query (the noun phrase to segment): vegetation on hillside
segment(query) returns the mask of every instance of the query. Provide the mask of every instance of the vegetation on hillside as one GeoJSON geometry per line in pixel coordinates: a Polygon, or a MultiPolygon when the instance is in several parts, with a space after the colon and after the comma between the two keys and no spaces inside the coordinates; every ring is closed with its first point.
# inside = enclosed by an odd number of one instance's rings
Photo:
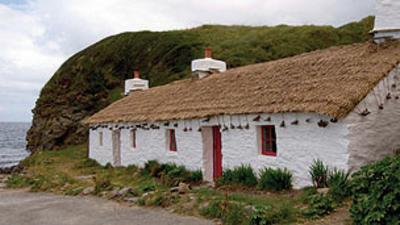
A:
{"type": "Polygon", "coordinates": [[[350,24],[337,28],[329,26],[290,26],[282,25],[274,27],[259,27],[207,25],[192,29],[163,32],[128,32],[109,37],[96,43],[68,59],[56,72],[43,88],[33,110],[34,115],[32,126],[28,133],[28,148],[33,151],[44,149],[53,149],[64,145],[82,143],[86,140],[87,134],[86,128],[80,124],[81,120],[93,114],[114,101],[122,97],[123,83],[131,74],[134,69],[140,69],[144,78],[149,80],[151,86],[163,85],[174,80],[190,77],[190,63],[192,59],[203,57],[203,48],[210,47],[214,50],[215,58],[225,60],[230,68],[277,59],[332,46],[348,44],[369,40],[368,32],[373,28],[373,17],[369,17],[359,22],[350,24]]]}

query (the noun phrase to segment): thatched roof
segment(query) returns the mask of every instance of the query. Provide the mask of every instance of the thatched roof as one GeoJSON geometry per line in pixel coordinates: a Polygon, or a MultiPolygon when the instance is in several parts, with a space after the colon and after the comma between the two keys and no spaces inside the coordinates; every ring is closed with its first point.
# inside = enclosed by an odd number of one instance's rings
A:
{"type": "Polygon", "coordinates": [[[192,79],[177,81],[166,85],[135,92],[100,111],[85,121],[85,123],[163,121],[181,119],[191,119],[226,114],[224,115],[260,113],[303,112],[313,112],[339,118],[343,117],[353,110],[356,105],[400,62],[400,43],[395,41],[380,47],[370,42],[330,48],[279,60],[232,69],[220,74],[214,74],[200,80],[192,79]]]}

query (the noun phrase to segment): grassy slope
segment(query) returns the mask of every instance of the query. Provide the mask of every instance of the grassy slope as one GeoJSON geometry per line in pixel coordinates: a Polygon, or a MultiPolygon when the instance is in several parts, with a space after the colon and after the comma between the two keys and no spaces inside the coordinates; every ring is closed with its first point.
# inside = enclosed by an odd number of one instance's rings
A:
{"type": "Polygon", "coordinates": [[[169,187],[162,183],[159,179],[153,178],[140,172],[140,169],[133,166],[126,168],[109,168],[98,166],[92,161],[87,159],[87,148],[83,145],[69,147],[59,151],[43,151],[35,153],[23,162],[26,168],[26,173],[12,176],[8,182],[8,186],[15,188],[28,187],[33,191],[47,191],[61,194],[78,195],[87,187],[96,187],[95,195],[107,197],[115,187],[132,187],[135,195],[139,196],[138,204],[149,206],[161,206],[175,212],[188,215],[214,217],[213,213],[219,211],[211,203],[227,204],[226,211],[220,212],[231,216],[226,219],[226,224],[248,224],[249,215],[245,214],[247,209],[254,207],[267,207],[279,216],[280,224],[291,224],[295,222],[304,222],[308,220],[301,215],[301,209],[305,207],[304,200],[306,195],[306,191],[295,191],[276,193],[264,192],[252,189],[230,187],[230,192],[223,189],[213,189],[205,187],[196,188],[185,195],[174,195],[169,192],[169,187]],[[234,205],[239,205],[241,210],[235,211],[234,205]],[[206,207],[209,211],[205,212],[206,207]]]}
{"type": "Polygon", "coordinates": [[[282,58],[313,50],[326,48],[335,45],[339,45],[365,41],[369,38],[368,33],[372,28],[373,18],[369,17],[358,23],[352,23],[339,28],[328,26],[305,26],[295,27],[282,25],[275,27],[257,27],[208,25],[188,30],[161,32],[129,32],[109,37],[89,47],[73,56],[65,62],[43,88],[33,111],[34,115],[32,127],[28,133],[28,146],[30,150],[51,149],[56,147],[70,144],[83,143],[86,138],[86,129],[79,124],[81,120],[103,108],[121,96],[124,81],[136,67],[141,69],[144,78],[150,80],[151,86],[155,86],[165,84],[174,80],[185,78],[190,75],[190,63],[192,59],[202,57],[204,47],[208,46],[214,49],[214,56],[227,62],[229,67],[235,67],[282,58]]]}

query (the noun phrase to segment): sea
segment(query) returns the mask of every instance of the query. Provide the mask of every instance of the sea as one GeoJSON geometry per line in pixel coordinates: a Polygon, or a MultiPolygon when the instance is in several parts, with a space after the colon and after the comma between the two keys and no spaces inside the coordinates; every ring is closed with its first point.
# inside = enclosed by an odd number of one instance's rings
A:
{"type": "Polygon", "coordinates": [[[26,134],[31,124],[22,122],[0,122],[0,168],[4,168],[11,167],[16,165],[30,154],[26,147],[26,134]]]}

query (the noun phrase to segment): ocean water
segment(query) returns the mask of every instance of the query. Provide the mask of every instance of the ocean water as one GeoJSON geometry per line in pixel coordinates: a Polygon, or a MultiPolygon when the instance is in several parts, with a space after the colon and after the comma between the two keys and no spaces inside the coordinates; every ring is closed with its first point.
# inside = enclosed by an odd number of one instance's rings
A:
{"type": "Polygon", "coordinates": [[[13,166],[18,164],[22,160],[28,156],[29,156],[29,152],[26,149],[26,133],[30,127],[30,123],[24,123],[4,122],[0,122],[0,168],[4,168],[13,166]]]}

